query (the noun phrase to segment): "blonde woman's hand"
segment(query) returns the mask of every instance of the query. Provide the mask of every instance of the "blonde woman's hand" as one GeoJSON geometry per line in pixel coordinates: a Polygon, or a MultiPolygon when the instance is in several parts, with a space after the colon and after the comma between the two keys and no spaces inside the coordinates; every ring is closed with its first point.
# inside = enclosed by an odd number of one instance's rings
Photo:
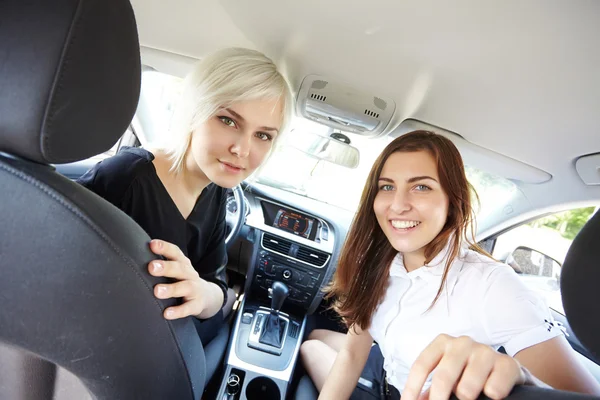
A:
{"type": "Polygon", "coordinates": [[[208,291],[207,285],[210,284],[201,278],[198,273],[193,267],[190,261],[183,253],[179,247],[173,244],[159,240],[152,240],[150,243],[150,249],[156,254],[164,257],[168,260],[154,260],[148,264],[149,273],[154,276],[168,277],[177,280],[177,282],[166,284],[159,284],[154,287],[154,294],[158,299],[182,298],[183,302],[181,305],[169,307],[164,311],[164,317],[170,320],[193,316],[200,318],[207,305],[205,295],[208,291]]]}

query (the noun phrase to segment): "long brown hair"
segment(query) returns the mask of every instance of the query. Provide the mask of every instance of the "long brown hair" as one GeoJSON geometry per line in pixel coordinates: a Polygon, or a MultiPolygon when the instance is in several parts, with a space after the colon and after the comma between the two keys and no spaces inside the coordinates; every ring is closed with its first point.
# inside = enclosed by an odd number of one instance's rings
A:
{"type": "Polygon", "coordinates": [[[448,216],[445,224],[440,233],[426,246],[424,251],[427,265],[451,240],[450,247],[439,290],[431,306],[439,299],[445,284],[450,266],[459,253],[462,239],[466,240],[472,249],[489,256],[485,251],[473,243],[474,237],[472,194],[477,200],[477,194],[467,179],[462,158],[458,150],[450,140],[436,133],[421,130],[408,133],[393,140],[382,152],[371,169],[354,219],[342,251],[334,278],[328,289],[327,298],[334,298],[333,308],[342,318],[348,327],[355,324],[364,329],[368,329],[376,308],[383,299],[386,290],[391,262],[398,252],[393,248],[378,223],[373,208],[374,201],[378,191],[378,179],[389,156],[397,152],[408,152],[427,151],[435,159],[441,186],[449,200],[448,216]],[[466,238],[468,232],[470,237],[466,238]]]}

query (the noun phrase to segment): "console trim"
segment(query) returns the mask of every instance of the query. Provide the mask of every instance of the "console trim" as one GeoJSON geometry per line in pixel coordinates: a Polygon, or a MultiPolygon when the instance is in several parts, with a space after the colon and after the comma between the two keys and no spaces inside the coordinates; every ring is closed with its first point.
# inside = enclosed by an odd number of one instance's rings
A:
{"type": "Polygon", "coordinates": [[[255,204],[252,211],[245,220],[246,225],[281,237],[292,241],[299,244],[332,254],[335,248],[335,234],[330,224],[323,219],[309,212],[301,210],[292,206],[286,205],[257,195],[253,200],[258,204],[255,204]],[[320,242],[313,241],[268,225],[264,221],[264,215],[261,204],[262,201],[290,209],[310,216],[318,220],[327,227],[328,235],[328,239],[320,242]]]}
{"type": "Polygon", "coordinates": [[[288,367],[282,371],[275,371],[246,362],[242,360],[237,356],[236,349],[237,341],[239,337],[239,330],[246,300],[244,297],[239,309],[231,341],[229,345],[230,349],[227,359],[227,365],[233,367],[250,371],[272,378],[281,380],[286,382],[290,382],[299,354],[300,347],[304,333],[306,322],[306,314],[303,318],[299,333],[298,340],[288,367]]]}
{"type": "MultiPolygon", "coordinates": [[[[327,253],[328,257],[324,264],[321,266],[314,265],[306,262],[294,257],[287,255],[281,253],[271,249],[265,248],[263,244],[265,232],[264,231],[261,233],[260,244],[261,248],[266,251],[272,253],[276,254],[283,257],[293,261],[301,263],[311,268],[322,269],[327,267],[329,262],[331,258],[331,253],[327,253]]],[[[318,249],[314,250],[322,251],[318,249]]],[[[309,246],[304,246],[307,247],[309,246]]],[[[315,247],[310,247],[313,248],[315,247]]]]}
{"type": "Polygon", "coordinates": [[[271,310],[267,311],[260,309],[255,312],[248,340],[248,346],[261,351],[280,356],[287,340],[287,336],[290,323],[290,320],[277,310],[277,314],[280,319],[284,320],[285,324],[283,339],[280,349],[272,346],[260,343],[260,338],[267,317],[271,314],[271,310]],[[255,333],[259,320],[258,315],[264,315],[259,326],[259,332],[255,333]]]}

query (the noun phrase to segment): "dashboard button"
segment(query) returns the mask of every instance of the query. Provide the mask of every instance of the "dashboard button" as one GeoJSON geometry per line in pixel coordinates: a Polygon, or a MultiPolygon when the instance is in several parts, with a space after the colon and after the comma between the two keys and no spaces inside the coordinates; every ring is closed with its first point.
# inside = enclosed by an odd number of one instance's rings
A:
{"type": "Polygon", "coordinates": [[[282,274],[282,275],[285,280],[290,280],[288,279],[292,278],[292,273],[289,269],[285,269],[282,274]]]}

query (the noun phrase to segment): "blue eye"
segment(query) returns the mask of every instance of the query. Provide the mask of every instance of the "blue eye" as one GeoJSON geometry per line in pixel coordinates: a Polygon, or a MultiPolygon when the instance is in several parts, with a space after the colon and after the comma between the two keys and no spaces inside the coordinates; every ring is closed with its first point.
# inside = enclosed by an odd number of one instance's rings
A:
{"type": "Polygon", "coordinates": [[[230,127],[237,127],[237,126],[234,120],[226,116],[222,116],[218,117],[224,124],[230,127]]]}
{"type": "Polygon", "coordinates": [[[379,187],[379,190],[384,191],[390,191],[394,189],[393,185],[388,184],[384,184],[379,187]]]}
{"type": "Polygon", "coordinates": [[[415,186],[415,189],[418,191],[427,191],[431,190],[431,188],[425,185],[421,185],[423,184],[415,186]]]}

